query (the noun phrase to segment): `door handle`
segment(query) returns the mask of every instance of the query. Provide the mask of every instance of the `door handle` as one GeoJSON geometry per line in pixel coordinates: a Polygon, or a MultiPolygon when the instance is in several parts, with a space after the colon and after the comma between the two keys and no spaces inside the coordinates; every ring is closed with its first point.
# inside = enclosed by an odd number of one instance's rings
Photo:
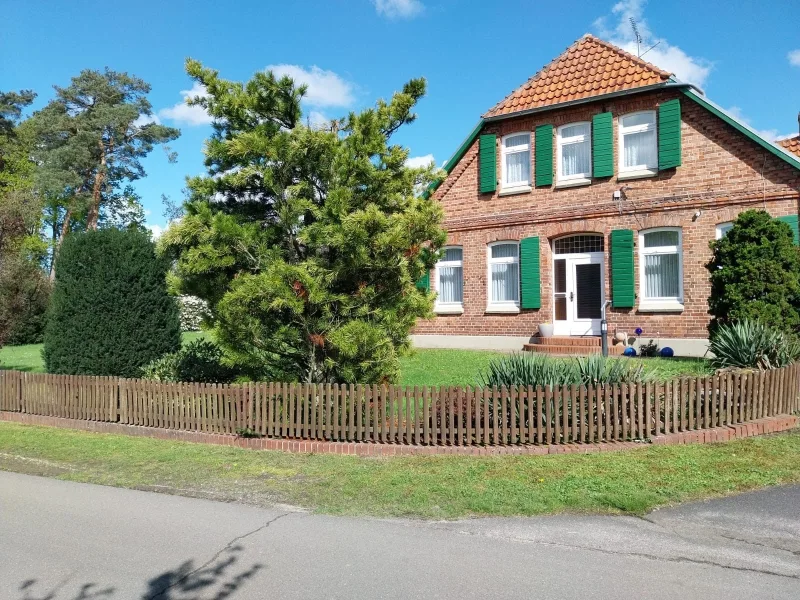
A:
{"type": "Polygon", "coordinates": [[[570,301],[573,301],[573,292],[570,292],[569,297],[570,301]]]}

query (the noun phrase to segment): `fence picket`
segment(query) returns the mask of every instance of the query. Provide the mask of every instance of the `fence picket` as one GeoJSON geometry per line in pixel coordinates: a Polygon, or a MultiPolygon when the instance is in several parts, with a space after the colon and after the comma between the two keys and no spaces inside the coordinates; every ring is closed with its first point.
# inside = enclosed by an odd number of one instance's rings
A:
{"type": "Polygon", "coordinates": [[[335,384],[285,383],[204,384],[85,376],[0,372],[0,410],[73,419],[222,434],[250,431],[264,437],[457,446],[508,446],[608,442],[647,439],[657,435],[719,427],[790,413],[800,408],[800,362],[775,370],[716,374],[708,377],[677,378],[664,382],[640,382],[589,386],[577,385],[507,388],[370,386],[335,384]]]}

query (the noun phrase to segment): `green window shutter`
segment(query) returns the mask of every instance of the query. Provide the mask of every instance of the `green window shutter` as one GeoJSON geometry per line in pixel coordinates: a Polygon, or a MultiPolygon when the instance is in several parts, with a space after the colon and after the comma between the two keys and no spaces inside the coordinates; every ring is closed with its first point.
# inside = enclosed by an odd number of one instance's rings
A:
{"type": "Polygon", "coordinates": [[[679,98],[660,103],[658,110],[658,150],[659,170],[675,168],[681,165],[681,111],[679,98]]]}
{"type": "Polygon", "coordinates": [[[430,273],[426,272],[415,284],[418,289],[422,291],[426,292],[430,291],[430,273]]]}
{"type": "Polygon", "coordinates": [[[777,219],[786,223],[791,227],[793,233],[794,241],[795,245],[800,245],[800,230],[798,224],[798,215],[792,215],[788,216],[780,217],[777,219]]]}
{"type": "Polygon", "coordinates": [[[526,309],[541,309],[540,247],[538,236],[523,238],[520,242],[521,304],[521,308],[526,309]]]}
{"type": "Polygon", "coordinates": [[[494,192],[497,187],[497,179],[496,134],[485,134],[480,136],[479,143],[480,192],[485,193],[494,192]]]}
{"type": "Polygon", "coordinates": [[[613,157],[613,134],[612,113],[606,112],[595,115],[592,120],[592,144],[593,176],[598,178],[603,177],[612,177],[614,172],[613,157]]]}
{"type": "Polygon", "coordinates": [[[535,186],[547,186],[552,185],[553,177],[553,125],[541,125],[536,127],[535,134],[535,186]]]}
{"type": "Polygon", "coordinates": [[[612,306],[616,308],[633,308],[635,303],[634,282],[634,232],[630,230],[612,230],[610,236],[610,250],[612,286],[612,306]]]}

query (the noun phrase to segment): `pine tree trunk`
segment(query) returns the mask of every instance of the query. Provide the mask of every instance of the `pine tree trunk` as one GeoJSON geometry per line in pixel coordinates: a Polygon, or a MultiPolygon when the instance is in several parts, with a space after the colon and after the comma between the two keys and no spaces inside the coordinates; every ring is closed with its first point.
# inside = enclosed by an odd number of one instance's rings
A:
{"type": "Polygon", "coordinates": [[[106,159],[106,152],[102,140],[99,143],[101,150],[101,157],[100,166],[95,175],[95,179],[92,194],[92,198],[87,217],[87,230],[96,230],[98,225],[100,205],[102,186],[105,173],[106,159]]]}
{"type": "Polygon", "coordinates": [[[65,215],[64,220],[62,224],[61,233],[54,245],[51,263],[49,278],[51,282],[55,280],[55,265],[58,252],[66,234],[69,232],[71,217],[71,209],[68,208],[65,215]]]}

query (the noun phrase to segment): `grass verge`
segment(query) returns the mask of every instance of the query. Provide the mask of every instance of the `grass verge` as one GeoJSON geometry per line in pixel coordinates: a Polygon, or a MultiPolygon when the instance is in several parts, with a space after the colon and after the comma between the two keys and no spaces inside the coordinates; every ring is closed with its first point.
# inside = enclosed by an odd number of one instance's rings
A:
{"type": "Polygon", "coordinates": [[[717,444],[662,447],[590,455],[471,457],[442,456],[381,459],[326,455],[304,455],[241,449],[0,423],[0,469],[57,477],[62,479],[264,505],[286,503],[334,514],[452,518],[472,516],[536,515],[569,511],[591,513],[643,513],[658,506],[724,495],[771,485],[800,482],[800,429],[785,434],[717,444]]]}

